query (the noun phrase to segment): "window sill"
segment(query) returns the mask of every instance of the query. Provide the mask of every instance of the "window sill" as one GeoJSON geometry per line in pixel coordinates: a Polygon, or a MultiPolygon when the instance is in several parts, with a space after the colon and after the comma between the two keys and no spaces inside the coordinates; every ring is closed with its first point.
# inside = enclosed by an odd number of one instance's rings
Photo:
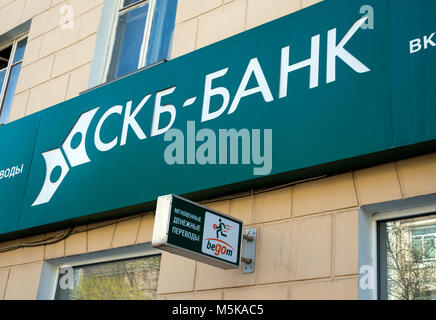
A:
{"type": "Polygon", "coordinates": [[[115,82],[128,77],[137,73],[141,72],[145,70],[156,66],[166,62],[168,61],[167,59],[163,59],[154,63],[144,67],[136,70],[120,77],[116,79],[109,81],[103,83],[96,86],[91,87],[86,90],[79,93],[79,95],[81,95],[89,92],[99,88],[115,82]]]}

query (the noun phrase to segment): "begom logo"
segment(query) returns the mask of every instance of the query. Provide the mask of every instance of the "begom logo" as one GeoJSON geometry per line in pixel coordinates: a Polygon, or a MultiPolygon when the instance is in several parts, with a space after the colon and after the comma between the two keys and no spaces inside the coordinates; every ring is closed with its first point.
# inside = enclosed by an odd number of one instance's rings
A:
{"type": "Polygon", "coordinates": [[[233,251],[235,250],[231,245],[224,241],[220,239],[220,236],[226,238],[227,234],[226,233],[230,231],[232,228],[230,225],[223,223],[221,219],[219,219],[218,224],[213,224],[213,229],[216,233],[216,238],[207,238],[207,244],[206,248],[212,251],[215,256],[225,255],[230,257],[233,255],[233,251]],[[215,241],[220,243],[217,244],[211,243],[210,241],[215,241]]]}

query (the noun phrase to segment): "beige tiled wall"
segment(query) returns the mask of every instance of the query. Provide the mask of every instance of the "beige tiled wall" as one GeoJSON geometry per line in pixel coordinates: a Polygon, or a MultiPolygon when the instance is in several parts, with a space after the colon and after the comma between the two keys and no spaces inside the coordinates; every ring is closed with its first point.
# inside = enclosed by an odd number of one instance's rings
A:
{"type": "Polygon", "coordinates": [[[87,88],[100,17],[104,0],[0,0],[0,34],[7,32],[28,19],[32,19],[27,46],[11,112],[10,121],[13,121],[74,97],[87,88]],[[65,11],[60,11],[65,5],[69,5],[73,9],[74,17],[71,30],[59,27],[65,16],[65,11]]]}
{"type": "MultiPolygon", "coordinates": [[[[361,205],[427,194],[436,193],[436,155],[433,154],[308,182],[260,193],[206,204],[213,208],[243,220],[246,226],[257,227],[259,232],[255,273],[242,275],[240,270],[224,271],[164,252],[162,259],[158,292],[161,299],[356,299],[358,290],[358,210],[361,205]]],[[[32,17],[28,44],[11,116],[14,120],[75,96],[87,86],[103,0],[0,0],[0,35],[32,17]],[[74,30],[59,29],[60,7],[66,4],[72,5],[75,11],[74,30]]],[[[108,249],[151,241],[154,218],[152,212],[136,216],[74,228],[72,235],[56,243],[1,252],[2,248],[51,238],[63,234],[68,230],[0,243],[0,299],[36,299],[42,265],[45,260],[108,249]]],[[[179,0],[172,55],[176,57],[229,36],[256,26],[317,2],[317,0],[179,0]]]]}
{"type": "Polygon", "coordinates": [[[201,1],[195,0],[179,0],[173,43],[172,57],[174,58],[223,39],[291,13],[321,1],[323,0],[210,0],[201,1]]]}

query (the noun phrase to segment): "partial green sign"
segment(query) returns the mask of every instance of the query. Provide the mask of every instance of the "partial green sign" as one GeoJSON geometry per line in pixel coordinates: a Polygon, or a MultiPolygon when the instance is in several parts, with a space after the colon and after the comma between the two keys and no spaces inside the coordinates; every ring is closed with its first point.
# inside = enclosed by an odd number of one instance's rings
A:
{"type": "MultiPolygon", "coordinates": [[[[435,1],[371,0],[365,1],[328,0],[165,63],[137,73],[40,112],[40,122],[35,145],[15,144],[16,148],[24,148],[33,155],[24,200],[13,204],[15,212],[20,212],[17,231],[97,216],[103,217],[148,209],[161,194],[201,195],[214,194],[219,190],[236,191],[249,187],[267,185],[287,181],[297,172],[308,178],[319,165],[335,164],[338,170],[351,169],[355,164],[402,147],[435,140],[435,53],[434,20],[430,14],[436,10],[435,1]]],[[[25,162],[7,160],[7,167],[25,162]]],[[[6,211],[1,211],[2,219],[8,220],[6,211]]]]}
{"type": "Polygon", "coordinates": [[[233,269],[239,267],[241,258],[241,247],[243,223],[239,220],[214,210],[174,195],[160,196],[157,202],[155,223],[152,243],[153,247],[203,262],[218,267],[225,269],[233,269]]]}
{"type": "Polygon", "coordinates": [[[407,0],[391,0],[390,5],[390,32],[391,36],[389,41],[392,51],[391,58],[393,122],[395,132],[393,146],[404,146],[427,141],[436,136],[436,21],[435,17],[436,9],[436,1],[430,0],[411,1],[407,0]]]}
{"type": "Polygon", "coordinates": [[[39,115],[33,115],[5,126],[0,126],[0,229],[0,234],[12,232],[17,230],[21,211],[29,173],[40,119],[39,115]]]}

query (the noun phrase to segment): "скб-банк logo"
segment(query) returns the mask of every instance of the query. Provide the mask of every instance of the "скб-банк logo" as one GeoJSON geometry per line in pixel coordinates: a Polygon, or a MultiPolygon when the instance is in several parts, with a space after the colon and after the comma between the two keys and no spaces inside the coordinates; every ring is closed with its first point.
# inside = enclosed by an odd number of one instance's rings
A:
{"type": "Polygon", "coordinates": [[[95,108],[81,115],[60,148],[41,153],[46,163],[46,174],[43,186],[38,196],[32,205],[35,206],[49,202],[64,179],[71,167],[75,167],[87,163],[91,161],[87,154],[85,144],[87,132],[92,120],[99,108],[95,108]]]}

